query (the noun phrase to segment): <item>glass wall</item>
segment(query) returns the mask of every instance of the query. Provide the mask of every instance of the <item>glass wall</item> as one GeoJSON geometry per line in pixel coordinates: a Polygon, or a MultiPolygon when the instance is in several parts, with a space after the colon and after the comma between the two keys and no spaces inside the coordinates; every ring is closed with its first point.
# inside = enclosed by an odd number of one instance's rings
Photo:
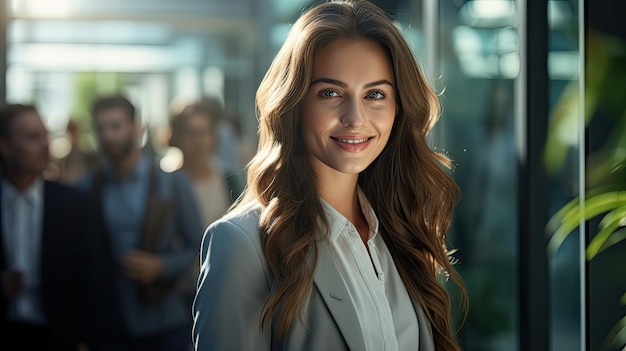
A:
{"type": "MultiPolygon", "coordinates": [[[[574,200],[582,193],[584,199],[584,186],[582,186],[585,163],[584,158],[584,119],[581,108],[583,87],[579,79],[584,76],[583,53],[580,46],[582,34],[578,1],[550,1],[548,5],[549,33],[549,54],[548,58],[549,80],[549,105],[550,109],[548,137],[544,155],[545,168],[549,177],[550,191],[550,214],[554,215],[568,203],[574,200]]],[[[584,230],[582,235],[577,227],[564,241],[549,248],[550,279],[551,345],[551,350],[581,350],[585,348],[584,330],[585,270],[586,261],[584,256],[585,244],[584,230]]],[[[547,228],[548,235],[554,234],[555,228],[551,224],[547,228]]]]}
{"type": "Polygon", "coordinates": [[[465,280],[470,297],[470,311],[460,336],[465,350],[518,350],[518,246],[518,181],[515,109],[515,80],[519,73],[520,65],[515,3],[511,1],[444,1],[439,2],[440,75],[437,85],[444,93],[442,101],[443,111],[440,128],[441,139],[435,142],[454,159],[456,166],[454,177],[464,194],[455,214],[451,238],[453,246],[459,249],[459,269],[465,280]]]}

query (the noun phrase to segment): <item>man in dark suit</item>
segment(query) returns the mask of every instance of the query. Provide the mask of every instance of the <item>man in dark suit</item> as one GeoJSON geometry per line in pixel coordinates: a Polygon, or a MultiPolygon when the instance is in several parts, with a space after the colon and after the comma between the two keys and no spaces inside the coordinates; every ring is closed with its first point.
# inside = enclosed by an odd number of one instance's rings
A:
{"type": "Polygon", "coordinates": [[[87,226],[86,197],[76,190],[55,182],[43,180],[42,174],[48,165],[49,159],[48,133],[35,106],[29,105],[9,104],[0,108],[0,161],[2,168],[0,180],[0,298],[0,348],[5,349],[10,345],[12,350],[76,350],[82,337],[81,332],[83,268],[82,244],[87,226]]]}

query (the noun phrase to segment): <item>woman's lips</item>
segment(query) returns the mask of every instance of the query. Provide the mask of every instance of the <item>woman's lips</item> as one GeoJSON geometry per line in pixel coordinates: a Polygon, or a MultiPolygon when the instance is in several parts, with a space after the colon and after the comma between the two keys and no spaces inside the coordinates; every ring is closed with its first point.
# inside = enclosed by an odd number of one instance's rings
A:
{"type": "Polygon", "coordinates": [[[369,145],[373,137],[360,136],[358,137],[331,137],[334,143],[342,149],[349,152],[360,152],[366,149],[369,145]]]}

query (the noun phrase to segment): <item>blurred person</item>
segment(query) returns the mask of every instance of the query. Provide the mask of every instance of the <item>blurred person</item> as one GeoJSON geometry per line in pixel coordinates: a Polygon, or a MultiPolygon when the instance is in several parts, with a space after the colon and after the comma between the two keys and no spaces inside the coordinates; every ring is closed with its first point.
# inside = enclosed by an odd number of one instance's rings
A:
{"type": "Polygon", "coordinates": [[[34,105],[8,104],[0,108],[0,161],[2,168],[0,191],[0,229],[2,233],[0,244],[0,343],[5,351],[10,344],[12,350],[76,350],[82,338],[84,264],[82,246],[87,230],[87,198],[77,190],[56,182],[42,179],[42,175],[49,162],[49,146],[48,133],[34,105]]]}
{"type": "Polygon", "coordinates": [[[87,250],[90,260],[89,291],[87,303],[91,309],[88,332],[91,350],[176,351],[188,349],[191,342],[191,308],[180,285],[195,259],[203,230],[199,209],[188,179],[183,173],[167,173],[158,168],[155,162],[140,147],[141,128],[134,105],[123,95],[100,97],[93,105],[92,117],[102,152],[106,159],[104,166],[93,172],[79,183],[90,195],[95,224],[94,231],[87,250]]]}
{"type": "MultiPolygon", "coordinates": [[[[183,164],[179,171],[187,174],[190,179],[201,210],[203,224],[205,228],[211,223],[224,215],[232,204],[234,198],[240,194],[234,194],[239,184],[233,184],[235,177],[225,177],[221,168],[221,164],[217,159],[216,150],[216,119],[207,111],[195,105],[189,105],[180,112],[172,116],[170,120],[170,136],[169,145],[181,150],[183,157],[183,164]]],[[[185,289],[190,305],[193,301],[197,278],[198,268],[194,266],[189,270],[188,279],[185,289]]]]}
{"type": "Polygon", "coordinates": [[[83,133],[80,125],[75,121],[70,119],[66,127],[65,135],[69,141],[70,149],[69,153],[65,156],[57,161],[59,168],[58,181],[68,184],[73,184],[80,179],[86,174],[98,167],[100,160],[97,154],[93,152],[89,152],[82,150],[80,144],[83,133]]]}
{"type": "Polygon", "coordinates": [[[440,278],[449,277],[464,294],[463,281],[453,266],[446,237],[460,191],[448,173],[450,158],[433,151],[426,140],[440,113],[437,95],[425,77],[403,35],[385,12],[366,0],[324,2],[307,10],[295,23],[257,90],[256,104],[260,126],[259,149],[247,168],[248,188],[231,212],[209,226],[202,241],[201,268],[194,307],[194,338],[196,350],[389,350],[460,351],[451,314],[450,297],[440,278]]]}
{"type": "Polygon", "coordinates": [[[216,137],[215,154],[222,170],[231,185],[231,192],[235,194],[234,199],[242,192],[245,185],[245,179],[241,156],[242,152],[241,147],[240,137],[234,121],[230,119],[221,102],[217,97],[211,96],[205,96],[194,104],[196,109],[204,111],[211,116],[215,122],[215,133],[216,137]]]}
{"type": "Polygon", "coordinates": [[[198,198],[205,227],[226,213],[228,209],[238,195],[233,193],[239,184],[232,184],[232,177],[225,178],[222,165],[217,158],[216,151],[217,137],[216,133],[217,121],[212,114],[196,105],[189,105],[170,119],[170,126],[171,132],[169,145],[181,150],[183,158],[181,170],[187,174],[192,182],[195,194],[198,198]]]}

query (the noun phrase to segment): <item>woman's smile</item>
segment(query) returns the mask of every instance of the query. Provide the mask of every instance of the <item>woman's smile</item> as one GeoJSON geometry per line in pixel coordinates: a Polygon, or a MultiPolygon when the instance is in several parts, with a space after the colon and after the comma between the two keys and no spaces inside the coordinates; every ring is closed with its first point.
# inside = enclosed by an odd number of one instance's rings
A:
{"type": "Polygon", "coordinates": [[[330,138],[335,142],[335,144],[344,150],[350,152],[360,152],[364,150],[369,146],[371,141],[374,137],[357,137],[353,136],[349,137],[348,136],[336,137],[331,136],[330,138]]]}

